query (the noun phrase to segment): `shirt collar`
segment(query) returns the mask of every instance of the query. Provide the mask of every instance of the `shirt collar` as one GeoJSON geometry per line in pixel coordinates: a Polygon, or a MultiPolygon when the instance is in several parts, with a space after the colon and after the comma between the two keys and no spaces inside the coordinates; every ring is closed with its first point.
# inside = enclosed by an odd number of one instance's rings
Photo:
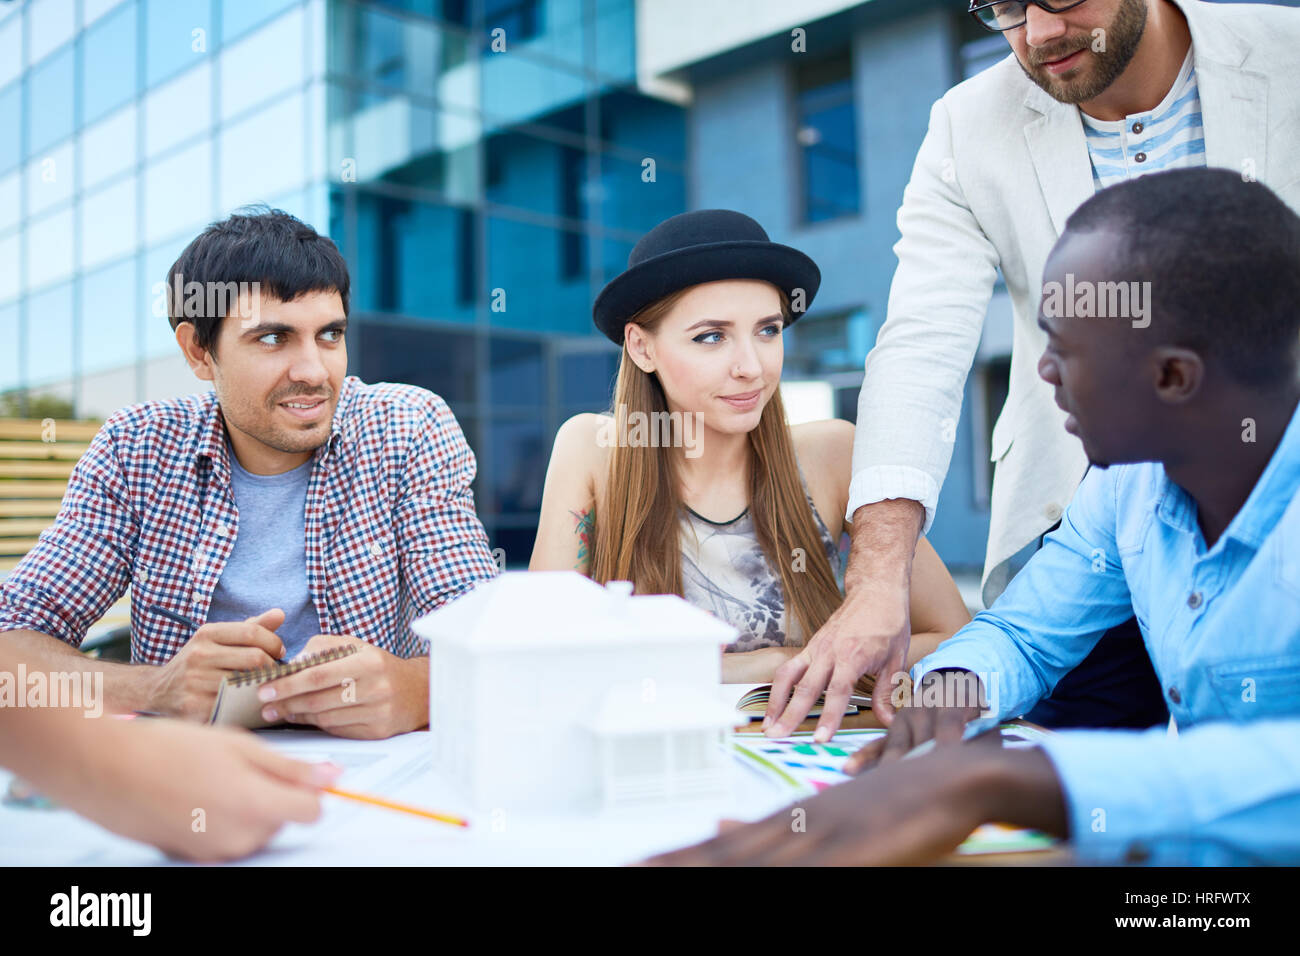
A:
{"type": "Polygon", "coordinates": [[[343,380],[331,426],[330,438],[316,450],[314,461],[325,470],[329,470],[338,459],[341,447],[351,434],[350,423],[350,415],[356,396],[359,379],[348,375],[343,380]]]}
{"type": "Polygon", "coordinates": [[[1079,114],[1084,126],[1100,132],[1117,132],[1127,130],[1134,120],[1143,120],[1147,126],[1151,127],[1174,116],[1173,107],[1196,83],[1195,78],[1193,50],[1189,49],[1182,66],[1172,85],[1160,103],[1152,109],[1131,114],[1118,120],[1103,120],[1090,116],[1079,108],[1079,114]]]}
{"type": "MultiPolygon", "coordinates": [[[[214,392],[209,392],[205,397],[203,423],[196,438],[194,453],[196,459],[206,458],[211,462],[214,476],[228,482],[230,470],[226,431],[219,403],[214,392]]],[[[347,438],[349,415],[356,396],[358,380],[350,376],[344,379],[332,423],[330,438],[314,452],[314,462],[328,470],[337,459],[340,447],[347,438]]]]}
{"type": "Polygon", "coordinates": [[[1223,533],[1257,550],[1276,525],[1300,486],[1300,406],[1298,406],[1266,467],[1242,507],[1223,533]]]}
{"type": "MultiPolygon", "coordinates": [[[[1300,406],[1298,406],[1263,472],[1248,497],[1223,533],[1222,538],[1232,538],[1253,549],[1258,550],[1300,488],[1300,406]]],[[[1188,532],[1196,531],[1196,506],[1190,495],[1171,480],[1161,466],[1162,488],[1156,508],[1157,516],[1171,527],[1188,532]]]]}
{"type": "Polygon", "coordinates": [[[213,476],[223,482],[229,483],[229,468],[224,421],[215,392],[210,390],[204,397],[204,412],[203,423],[196,438],[194,452],[196,460],[207,459],[213,470],[213,476]]]}

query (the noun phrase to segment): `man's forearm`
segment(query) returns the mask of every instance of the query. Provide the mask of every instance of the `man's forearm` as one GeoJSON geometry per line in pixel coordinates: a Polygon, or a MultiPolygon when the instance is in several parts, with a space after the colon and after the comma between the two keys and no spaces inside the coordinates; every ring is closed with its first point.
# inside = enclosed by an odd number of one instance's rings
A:
{"type": "Polygon", "coordinates": [[[0,633],[0,639],[10,651],[6,659],[21,661],[29,671],[103,673],[103,709],[114,712],[153,709],[152,698],[156,668],[146,665],[131,665],[91,658],[52,636],[32,630],[17,630],[0,633]]]}
{"type": "Polygon", "coordinates": [[[855,588],[868,582],[879,582],[908,588],[915,551],[925,517],[925,510],[919,502],[909,499],[888,499],[861,506],[853,514],[850,553],[845,575],[845,595],[851,597],[855,588]]]}
{"type": "Polygon", "coordinates": [[[722,683],[740,684],[757,683],[772,681],[775,670],[798,652],[798,647],[777,646],[761,648],[756,650],[739,652],[723,652],[722,657],[722,683]]]}

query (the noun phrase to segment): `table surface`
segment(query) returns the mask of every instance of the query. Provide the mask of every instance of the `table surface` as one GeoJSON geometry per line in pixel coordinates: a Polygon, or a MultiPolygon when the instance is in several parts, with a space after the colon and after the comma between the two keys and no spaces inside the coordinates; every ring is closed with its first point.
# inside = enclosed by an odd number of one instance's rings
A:
{"type": "MultiPolygon", "coordinates": [[[[420,807],[465,815],[472,826],[462,829],[325,795],[321,819],[313,826],[288,824],[265,849],[239,865],[619,865],[712,837],[721,818],[756,820],[790,805],[791,795],[734,762],[729,796],[686,806],[637,808],[633,811],[588,810],[548,814],[501,811],[464,812],[464,801],[432,767],[433,741],[426,730],[382,741],[349,741],[306,728],[261,730],[258,738],[277,749],[308,760],[331,760],[345,767],[339,786],[420,807]]],[[[0,804],[0,865],[149,865],[174,864],[156,849],[116,836],[66,810],[43,810],[0,804]]],[[[1066,850],[1057,849],[1038,852],[951,856],[943,862],[955,865],[1058,865],[1069,860],[1066,850]]],[[[845,717],[844,727],[880,727],[872,714],[845,717]]],[[[0,770],[0,793],[6,792],[12,775],[0,770]]],[[[817,721],[808,719],[799,729],[812,731],[817,721]]]]}

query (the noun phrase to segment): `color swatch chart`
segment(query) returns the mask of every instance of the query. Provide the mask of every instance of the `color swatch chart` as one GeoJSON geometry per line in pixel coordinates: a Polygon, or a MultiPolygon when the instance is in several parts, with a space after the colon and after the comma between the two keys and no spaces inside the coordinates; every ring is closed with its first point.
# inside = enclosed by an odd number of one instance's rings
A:
{"type": "MultiPolygon", "coordinates": [[[[760,733],[735,733],[732,737],[735,752],[743,764],[792,791],[792,795],[815,794],[850,779],[842,770],[851,755],[867,744],[884,736],[885,731],[874,729],[843,729],[825,744],[813,743],[811,731],[788,738],[769,739],[760,733]]],[[[961,854],[975,854],[1009,852],[1027,852],[1048,849],[1056,845],[1056,839],[1037,831],[993,823],[977,827],[957,851],[961,854]]],[[[1022,725],[1004,724],[1001,729],[1004,747],[1031,747],[1046,734],[1043,730],[1022,725]]]]}
{"type": "Polygon", "coordinates": [[[734,748],[744,763],[800,792],[817,793],[847,779],[842,766],[859,748],[885,735],[883,730],[842,730],[825,744],[813,743],[811,733],[787,738],[770,739],[761,734],[739,733],[733,735],[734,748]]]}

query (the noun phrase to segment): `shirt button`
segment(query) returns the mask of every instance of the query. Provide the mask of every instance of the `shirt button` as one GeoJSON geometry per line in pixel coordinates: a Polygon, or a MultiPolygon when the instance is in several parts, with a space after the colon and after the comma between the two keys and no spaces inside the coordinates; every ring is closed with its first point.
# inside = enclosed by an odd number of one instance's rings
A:
{"type": "Polygon", "coordinates": [[[1139,864],[1146,863],[1150,858],[1150,851],[1146,846],[1140,843],[1134,843],[1127,848],[1124,858],[1124,862],[1131,864],[1139,864]]]}
{"type": "Polygon", "coordinates": [[[378,542],[372,542],[369,547],[370,555],[378,557],[383,553],[383,548],[378,542]]]}
{"type": "Polygon", "coordinates": [[[1196,609],[1200,607],[1202,603],[1202,593],[1198,591],[1190,593],[1187,599],[1187,604],[1189,608],[1196,609]]]}
{"type": "Polygon", "coordinates": [[[1181,694],[1176,686],[1171,686],[1168,691],[1168,695],[1171,701],[1175,704],[1181,704],[1181,694]]]}
{"type": "Polygon", "coordinates": [[[1147,158],[1147,154],[1144,152],[1138,152],[1134,158],[1137,163],[1144,163],[1147,158]]]}
{"type": "Polygon", "coordinates": [[[201,602],[202,598],[202,591],[195,589],[191,595],[192,601],[197,604],[201,602]]]}
{"type": "Polygon", "coordinates": [[[1143,132],[1144,126],[1142,122],[1138,121],[1133,123],[1132,128],[1132,133],[1139,134],[1143,132]]]}
{"type": "Polygon", "coordinates": [[[1049,520],[1056,521],[1062,516],[1063,510],[1060,505],[1054,503],[1047,506],[1044,510],[1044,514],[1049,520]]]}

